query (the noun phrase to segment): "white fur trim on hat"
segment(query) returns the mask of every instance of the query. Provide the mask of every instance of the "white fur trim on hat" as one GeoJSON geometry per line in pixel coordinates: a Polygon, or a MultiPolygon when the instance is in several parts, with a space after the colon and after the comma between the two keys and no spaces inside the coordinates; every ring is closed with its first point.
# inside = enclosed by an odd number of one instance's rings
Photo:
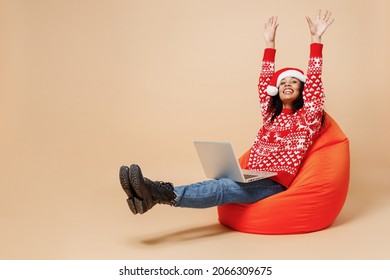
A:
{"type": "Polygon", "coordinates": [[[306,80],[306,76],[304,75],[300,72],[296,70],[287,70],[279,74],[276,85],[276,87],[279,87],[282,79],[288,77],[293,77],[299,80],[304,83],[306,80]]]}
{"type": "Polygon", "coordinates": [[[278,93],[278,88],[280,85],[282,79],[288,77],[293,77],[299,80],[305,84],[306,78],[303,71],[297,68],[282,68],[275,72],[271,78],[267,87],[266,92],[271,96],[276,96],[278,93]]]}

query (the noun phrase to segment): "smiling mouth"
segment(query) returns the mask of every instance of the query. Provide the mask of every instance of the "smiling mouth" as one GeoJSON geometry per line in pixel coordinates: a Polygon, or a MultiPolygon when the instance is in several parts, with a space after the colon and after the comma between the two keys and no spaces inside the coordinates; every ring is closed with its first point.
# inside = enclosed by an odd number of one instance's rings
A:
{"type": "Polygon", "coordinates": [[[290,95],[294,93],[294,91],[290,89],[287,89],[282,92],[286,95],[290,95]]]}

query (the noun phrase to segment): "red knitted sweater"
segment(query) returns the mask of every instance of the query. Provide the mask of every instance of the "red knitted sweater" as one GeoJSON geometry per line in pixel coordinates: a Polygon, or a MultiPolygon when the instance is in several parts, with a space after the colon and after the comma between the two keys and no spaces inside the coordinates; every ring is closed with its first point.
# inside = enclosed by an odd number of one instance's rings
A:
{"type": "Polygon", "coordinates": [[[292,109],[283,109],[282,113],[275,119],[271,121],[272,113],[270,107],[270,97],[266,91],[267,86],[275,71],[275,58],[276,50],[268,48],[264,50],[261,72],[258,86],[263,124],[258,133],[251,148],[248,164],[248,168],[257,170],[272,171],[278,172],[277,176],[272,177],[273,180],[288,188],[298,171],[301,163],[307,151],[312,144],[320,129],[325,99],[321,78],[322,70],[322,44],[314,43],[310,45],[310,55],[304,88],[303,92],[304,104],[303,108],[293,113],[292,109]]]}

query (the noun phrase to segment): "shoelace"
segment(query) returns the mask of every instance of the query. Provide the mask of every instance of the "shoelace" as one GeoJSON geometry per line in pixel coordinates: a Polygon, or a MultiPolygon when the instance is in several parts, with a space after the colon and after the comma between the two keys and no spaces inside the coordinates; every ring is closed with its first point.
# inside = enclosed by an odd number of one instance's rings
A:
{"type": "Polygon", "coordinates": [[[173,190],[174,190],[173,185],[170,183],[165,182],[161,181],[153,181],[149,180],[150,185],[151,184],[153,200],[154,198],[158,203],[171,204],[173,199],[176,197],[173,190]]]}
{"type": "Polygon", "coordinates": [[[171,183],[169,183],[161,181],[152,181],[152,185],[157,191],[172,190],[173,190],[173,187],[171,183]]]}

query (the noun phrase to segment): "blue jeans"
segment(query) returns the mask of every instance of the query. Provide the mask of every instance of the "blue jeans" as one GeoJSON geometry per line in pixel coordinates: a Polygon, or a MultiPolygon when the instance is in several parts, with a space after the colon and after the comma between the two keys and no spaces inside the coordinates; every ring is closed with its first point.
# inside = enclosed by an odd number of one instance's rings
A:
{"type": "Polygon", "coordinates": [[[285,187],[269,179],[265,179],[248,183],[239,183],[223,177],[222,179],[210,180],[184,186],[176,187],[174,191],[177,196],[174,202],[174,207],[201,208],[205,208],[227,204],[231,203],[250,204],[285,190],[285,187]]]}

